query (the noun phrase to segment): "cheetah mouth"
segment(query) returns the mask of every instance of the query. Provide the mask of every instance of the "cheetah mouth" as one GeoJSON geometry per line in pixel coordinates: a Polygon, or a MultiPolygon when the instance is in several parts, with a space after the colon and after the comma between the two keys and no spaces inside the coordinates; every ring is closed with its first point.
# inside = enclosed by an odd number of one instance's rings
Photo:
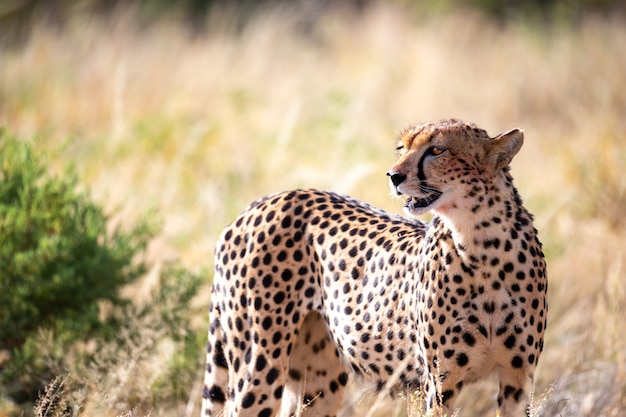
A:
{"type": "Polygon", "coordinates": [[[404,205],[408,210],[412,211],[421,210],[430,206],[436,201],[438,200],[442,193],[435,191],[428,194],[425,198],[409,197],[407,198],[404,205]]]}

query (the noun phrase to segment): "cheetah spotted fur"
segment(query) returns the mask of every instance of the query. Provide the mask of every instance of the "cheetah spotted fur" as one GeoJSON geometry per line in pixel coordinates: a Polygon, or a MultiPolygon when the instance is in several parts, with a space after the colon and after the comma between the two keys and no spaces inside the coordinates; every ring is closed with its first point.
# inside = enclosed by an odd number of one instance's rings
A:
{"type": "Polygon", "coordinates": [[[433,217],[429,223],[388,213],[340,194],[314,190],[284,192],[266,197],[252,204],[223,232],[217,244],[211,299],[203,416],[337,416],[348,379],[356,375],[380,390],[424,390],[427,409],[452,416],[455,399],[464,385],[495,373],[499,376],[498,414],[504,417],[523,415],[522,405],[541,354],[547,314],[547,277],[543,253],[529,212],[523,206],[508,169],[510,161],[523,144],[523,132],[515,129],[493,138],[474,125],[454,120],[445,120],[412,127],[399,134],[398,157],[387,174],[393,193],[405,198],[405,212],[413,217],[431,210],[433,217]]]}

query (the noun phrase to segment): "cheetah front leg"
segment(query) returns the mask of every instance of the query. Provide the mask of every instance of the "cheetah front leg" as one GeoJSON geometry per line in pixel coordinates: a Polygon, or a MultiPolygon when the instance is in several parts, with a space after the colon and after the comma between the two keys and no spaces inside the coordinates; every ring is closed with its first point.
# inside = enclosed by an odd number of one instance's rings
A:
{"type": "Polygon", "coordinates": [[[302,416],[312,417],[323,416],[335,416],[342,404],[344,389],[348,379],[347,371],[340,359],[334,343],[329,336],[326,323],[318,313],[314,312],[308,314],[299,330],[299,334],[291,354],[282,401],[280,417],[302,416]]]}
{"type": "MultiPolygon", "coordinates": [[[[434,416],[435,417],[450,417],[454,415],[454,404],[459,391],[450,388],[450,379],[446,379],[445,373],[440,375],[438,371],[433,374],[429,373],[426,383],[426,407],[425,414],[434,416]]],[[[462,386],[462,384],[457,386],[462,386]]]]}
{"type": "Polygon", "coordinates": [[[497,417],[517,417],[525,415],[522,404],[526,404],[527,392],[527,388],[532,385],[532,378],[528,376],[525,372],[518,370],[504,369],[499,372],[500,382],[498,397],[498,406],[497,417]]]}

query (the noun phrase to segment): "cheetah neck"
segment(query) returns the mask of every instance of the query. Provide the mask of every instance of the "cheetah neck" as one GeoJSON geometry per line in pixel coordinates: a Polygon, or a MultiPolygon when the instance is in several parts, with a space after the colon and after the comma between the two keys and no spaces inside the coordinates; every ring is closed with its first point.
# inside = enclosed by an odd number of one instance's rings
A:
{"type": "Polygon", "coordinates": [[[478,254],[491,247],[505,244],[507,237],[511,235],[523,234],[530,238],[535,236],[536,232],[532,223],[532,215],[526,210],[507,170],[500,175],[491,183],[486,183],[479,187],[475,187],[471,193],[464,197],[462,202],[453,207],[435,211],[433,221],[434,226],[440,225],[450,231],[457,252],[464,257],[476,258],[478,254]]]}

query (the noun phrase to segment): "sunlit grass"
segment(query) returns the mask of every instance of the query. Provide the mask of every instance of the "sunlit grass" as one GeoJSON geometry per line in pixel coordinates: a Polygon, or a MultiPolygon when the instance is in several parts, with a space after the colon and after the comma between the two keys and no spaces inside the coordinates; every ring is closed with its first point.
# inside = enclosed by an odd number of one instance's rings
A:
{"type": "MultiPolygon", "coordinates": [[[[513,163],[513,174],[529,209],[533,211],[548,260],[550,283],[550,310],[546,346],[536,375],[537,397],[555,383],[540,415],[624,415],[626,411],[626,339],[624,335],[626,259],[626,173],[626,53],[626,26],[623,21],[589,17],[574,26],[537,27],[526,24],[498,25],[469,12],[428,18],[388,6],[377,6],[361,17],[332,13],[321,18],[310,34],[304,35],[295,28],[293,16],[276,11],[264,12],[236,35],[224,24],[210,24],[206,32],[192,37],[182,24],[166,21],[141,28],[127,9],[107,21],[77,16],[60,31],[39,25],[25,45],[0,51],[0,124],[44,149],[54,150],[55,165],[75,164],[84,182],[109,210],[118,210],[117,221],[140,216],[148,210],[157,209],[164,223],[163,234],[149,252],[156,261],[179,258],[189,267],[209,268],[212,264],[212,246],[221,229],[253,199],[274,191],[302,186],[338,190],[398,213],[401,205],[390,197],[384,173],[393,160],[394,135],[408,124],[451,116],[474,122],[494,134],[518,126],[525,130],[526,144],[513,163]]],[[[497,387],[490,381],[465,390],[459,404],[462,415],[492,415],[497,387]]],[[[348,403],[369,407],[368,402],[355,395],[348,403]]],[[[394,407],[395,413],[411,415],[404,405],[394,407]]]]}

